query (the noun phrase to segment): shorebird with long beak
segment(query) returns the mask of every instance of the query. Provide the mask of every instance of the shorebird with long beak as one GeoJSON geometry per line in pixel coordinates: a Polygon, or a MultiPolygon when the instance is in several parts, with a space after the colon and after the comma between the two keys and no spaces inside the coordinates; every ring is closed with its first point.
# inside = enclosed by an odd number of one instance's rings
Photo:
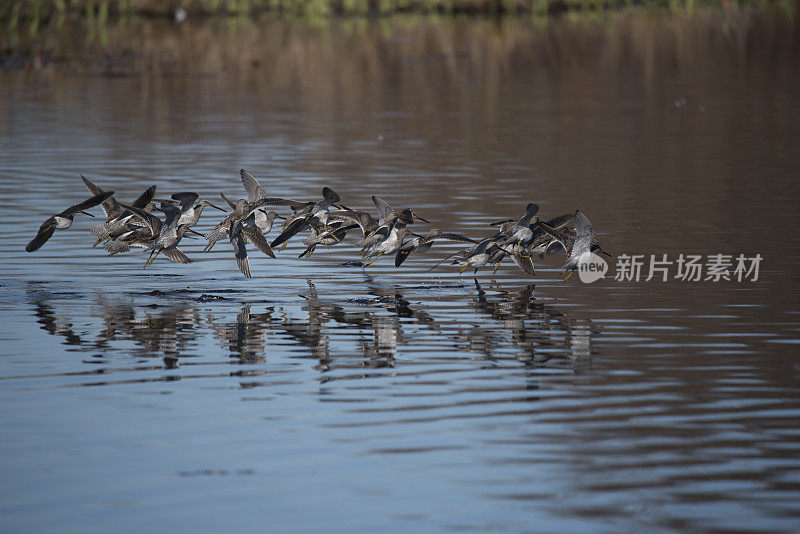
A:
{"type": "Polygon", "coordinates": [[[434,229],[424,236],[418,236],[402,245],[397,251],[395,258],[395,266],[398,267],[405,261],[412,252],[419,253],[425,253],[431,248],[435,241],[440,240],[452,241],[468,243],[478,243],[473,239],[459,234],[442,232],[438,229],[434,229]]]}
{"type": "Polygon", "coordinates": [[[429,224],[430,221],[418,215],[410,208],[406,208],[401,210],[393,208],[390,204],[381,198],[374,195],[373,194],[372,199],[378,211],[379,217],[379,225],[382,225],[394,220],[402,213],[407,210],[409,210],[413,219],[417,219],[429,224]]]}
{"type": "Polygon", "coordinates": [[[208,206],[223,212],[227,211],[205,199],[200,199],[198,194],[194,192],[182,192],[171,195],[171,199],[176,202],[180,213],[178,225],[184,225],[191,227],[197,224],[204,208],[208,206]]]}
{"type": "Polygon", "coordinates": [[[534,203],[529,203],[526,208],[526,213],[519,219],[515,221],[513,219],[502,222],[500,230],[492,237],[493,242],[487,249],[491,255],[495,273],[507,254],[511,255],[517,265],[528,274],[533,274],[533,265],[529,258],[525,258],[523,250],[530,244],[534,236],[531,223],[538,221],[534,217],[539,210],[539,206],[534,203]]]}
{"type": "MultiPolygon", "coordinates": [[[[101,207],[106,215],[106,222],[91,226],[90,231],[98,238],[93,247],[104,241],[107,241],[133,229],[131,225],[132,221],[140,222],[135,218],[131,212],[122,208],[115,198],[110,197],[101,203],[101,207]]],[[[150,212],[154,205],[152,201],[156,191],[156,186],[152,185],[130,204],[150,212]]],[[[100,194],[105,191],[82,175],[81,175],[82,181],[92,195],[100,194]]]]}
{"type": "MultiPolygon", "coordinates": [[[[264,198],[250,202],[244,199],[239,199],[235,204],[222,193],[222,197],[234,211],[228,215],[208,233],[204,236],[208,241],[204,251],[210,251],[216,242],[224,238],[230,231],[237,223],[243,221],[258,211],[263,211],[262,208],[269,205],[284,205],[292,207],[304,206],[303,203],[281,198],[264,198]]],[[[264,211],[262,218],[259,214],[254,215],[254,219],[256,227],[263,228],[262,234],[269,231],[272,227],[272,221],[278,214],[270,215],[264,211]]]]}
{"type": "Polygon", "coordinates": [[[379,221],[373,218],[369,212],[351,209],[347,208],[330,211],[328,212],[329,220],[355,224],[361,230],[362,238],[377,230],[380,225],[379,221]]]}
{"type": "Polygon", "coordinates": [[[321,231],[328,231],[329,210],[333,207],[339,207],[340,197],[330,188],[324,187],[322,191],[323,199],[313,204],[307,203],[295,211],[295,216],[291,220],[287,219],[287,223],[279,236],[270,243],[271,247],[275,247],[285,243],[292,237],[302,231],[311,228],[317,229],[321,226],[321,231]]]}
{"type": "MultiPolygon", "coordinates": [[[[459,274],[463,273],[467,268],[473,268],[475,274],[481,268],[493,261],[497,254],[501,254],[502,252],[491,237],[481,241],[470,249],[458,252],[450,257],[443,260],[452,259],[454,264],[459,264],[463,266],[459,269],[459,274]]],[[[431,270],[442,263],[442,262],[434,266],[431,270]]]]}
{"type": "Polygon", "coordinates": [[[362,261],[371,260],[363,266],[365,267],[370,265],[380,257],[385,254],[395,254],[401,247],[408,230],[407,226],[413,223],[414,219],[410,209],[404,209],[398,216],[395,222],[392,226],[386,238],[375,244],[369,253],[363,256],[362,261]]]}
{"type": "Polygon", "coordinates": [[[94,216],[85,211],[98,205],[113,195],[113,191],[107,191],[96,195],[80,203],[70,207],[57,214],[50,217],[41,225],[35,237],[30,241],[26,247],[26,252],[32,252],[37,250],[51,238],[56,229],[62,230],[70,228],[73,222],[74,216],[78,213],[82,213],[92,217],[94,216]]]}
{"type": "MultiPolygon", "coordinates": [[[[533,236],[533,232],[530,228],[533,216],[539,211],[539,206],[534,203],[529,203],[526,208],[526,213],[509,228],[502,231],[507,232],[507,238],[503,239],[498,239],[498,243],[501,247],[505,247],[511,245],[513,249],[522,249],[529,243],[533,236]]],[[[510,253],[507,249],[503,250],[510,253]]]]}
{"type": "Polygon", "coordinates": [[[331,224],[329,220],[330,225],[328,230],[320,233],[313,232],[305,239],[301,243],[307,247],[297,258],[310,257],[318,245],[328,246],[333,246],[341,243],[346,236],[347,232],[360,226],[356,224],[347,224],[341,221],[332,222],[331,224]]]}
{"type": "Polygon", "coordinates": [[[166,215],[163,222],[157,217],[141,209],[129,205],[121,204],[124,208],[136,214],[147,226],[151,233],[151,237],[143,239],[136,244],[152,252],[143,268],[147,268],[160,254],[177,263],[188,263],[192,261],[176,247],[187,231],[202,235],[191,230],[189,226],[179,224],[180,210],[174,203],[164,201],[159,209],[166,215]]]}
{"type": "Polygon", "coordinates": [[[271,257],[275,259],[275,255],[268,242],[256,224],[256,216],[254,211],[247,218],[237,221],[231,221],[231,226],[228,232],[229,236],[230,242],[234,250],[237,266],[245,277],[251,278],[251,273],[247,251],[245,237],[259,250],[271,257]]]}
{"type": "Polygon", "coordinates": [[[363,238],[354,244],[355,246],[360,247],[363,254],[369,252],[380,243],[389,237],[394,226],[402,216],[404,225],[410,225],[417,219],[428,222],[428,220],[416,215],[412,209],[408,208],[401,210],[397,210],[393,208],[384,200],[374,195],[371,197],[377,209],[379,218],[375,223],[371,216],[368,221],[372,222],[373,229],[369,232],[362,226],[365,229],[363,238]]]}
{"type": "Polygon", "coordinates": [[[574,271],[584,264],[591,263],[591,254],[600,253],[612,257],[609,253],[602,249],[596,239],[596,233],[589,219],[580,210],[576,210],[574,218],[574,229],[568,229],[564,231],[557,230],[545,223],[539,222],[539,226],[561,244],[567,255],[567,261],[564,266],[564,271],[566,275],[565,281],[569,279],[574,271]]]}
{"type": "MultiPolygon", "coordinates": [[[[253,175],[244,169],[240,169],[241,180],[249,202],[254,202],[261,201],[268,198],[263,188],[253,175]]],[[[264,236],[268,235],[272,228],[274,219],[277,218],[285,219],[274,211],[259,210],[255,212],[255,223],[264,236]]],[[[235,204],[231,208],[235,208],[235,204]]]]}

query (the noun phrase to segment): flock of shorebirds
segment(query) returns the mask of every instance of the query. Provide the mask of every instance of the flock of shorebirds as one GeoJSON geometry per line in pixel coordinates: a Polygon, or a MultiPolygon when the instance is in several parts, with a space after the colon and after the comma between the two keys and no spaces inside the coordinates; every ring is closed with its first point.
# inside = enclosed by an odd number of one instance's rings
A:
{"type": "Polygon", "coordinates": [[[534,275],[533,259],[563,251],[567,256],[564,272],[570,274],[595,253],[610,255],[601,249],[590,221],[580,210],[543,221],[536,216],[540,208],[532,202],[527,205],[524,215],[491,223],[494,235],[478,239],[434,229],[423,235],[412,232],[409,227],[417,221],[429,222],[409,208],[396,209],[379,197],[371,196],[377,210],[377,218],[369,212],[351,209],[342,204],[338,195],[328,187],[323,188],[321,200],[305,202],[267,197],[259,182],[243,168],[240,172],[247,198],[235,202],[221,194],[231,211],[205,235],[193,230],[206,206],[228,212],[193,192],[174,193],[169,199],[155,199],[156,186],[151,186],[129,205],[114,199],[112,191],[105,191],[82,176],[83,182],[93,196],[47,219],[25,249],[29,252],[39,249],[56,231],[70,228],[75,215],[100,205],[107,216],[105,222],[90,227],[97,239],[94,246],[102,244],[111,255],[128,252],[133,248],[141,248],[150,252],[145,269],[160,255],[178,263],[191,263],[190,259],[177,247],[187,232],[204,237],[208,242],[204,250],[209,252],[219,240],[228,239],[233,248],[238,267],[245,277],[251,277],[247,248],[248,242],[267,256],[275,258],[274,250],[298,234],[308,231],[309,235],[302,242],[306,247],[299,257],[309,257],[319,245],[332,246],[342,244],[349,232],[358,232],[358,239],[354,244],[361,252],[361,265],[367,266],[382,256],[393,255],[395,266],[399,267],[411,253],[426,253],[437,240],[464,243],[468,246],[437,263],[431,270],[446,262],[460,267],[459,273],[471,267],[475,272],[489,264],[496,271],[504,258],[509,257],[527,274],[534,275]],[[272,230],[275,219],[283,219],[280,234],[270,242],[266,237],[272,230]],[[288,207],[292,212],[284,217],[271,208],[288,207]],[[163,213],[163,220],[155,215],[156,211],[163,213]]]}

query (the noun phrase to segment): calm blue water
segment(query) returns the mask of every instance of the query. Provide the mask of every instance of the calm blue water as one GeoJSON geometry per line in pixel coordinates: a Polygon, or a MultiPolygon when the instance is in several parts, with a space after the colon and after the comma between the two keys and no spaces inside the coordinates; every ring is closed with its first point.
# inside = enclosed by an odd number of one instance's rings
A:
{"type": "MultiPolygon", "coordinates": [[[[344,54],[346,38],[333,27],[330,71],[343,71],[372,87],[370,99],[326,75],[265,85],[254,82],[286,78],[304,63],[325,63],[318,35],[285,28],[293,46],[254,79],[84,76],[53,72],[0,72],[0,531],[133,532],[165,530],[315,532],[794,531],[800,519],[800,318],[797,250],[798,100],[796,23],[774,52],[744,48],[737,60],[724,46],[684,55],[675,67],[673,44],[660,45],[650,74],[646,63],[542,62],[512,39],[549,31],[562,55],[581,34],[611,46],[595,27],[517,28],[495,37],[510,50],[494,52],[509,62],[496,73],[475,49],[470,66],[409,59],[404,29],[365,38],[364,45],[389,47],[375,71],[359,62],[365,50],[344,54]],[[612,275],[591,285],[561,278],[562,256],[547,258],[529,278],[508,261],[495,273],[459,274],[450,266],[427,270],[458,246],[443,244],[397,268],[383,257],[366,269],[345,264],[358,256],[350,241],[299,261],[302,246],[295,240],[273,260],[251,251],[252,280],[241,276],[225,241],[203,254],[203,239],[187,239],[182,248],[195,262],[180,266],[161,259],[145,272],[142,252],[112,257],[91,246],[90,218],[81,216],[34,254],[23,250],[43,219],[86,197],[80,173],[128,202],[153,183],[161,196],[190,189],[210,198],[244,196],[237,172],[243,167],[254,173],[270,195],[311,201],[328,184],[348,206],[370,210],[372,193],[417,211],[440,228],[479,237],[491,234],[488,222],[521,215],[528,201],[538,201],[545,217],[580,208],[589,215],[605,248],[614,254],[761,254],[764,259],[756,282],[616,282],[612,275]]],[[[432,26],[432,31],[458,51],[466,49],[457,32],[432,26]]],[[[207,232],[220,216],[207,210],[197,228],[207,232]]],[[[758,42],[762,25],[744,31],[758,42]]],[[[669,24],[653,35],[671,36],[669,24]]]]}

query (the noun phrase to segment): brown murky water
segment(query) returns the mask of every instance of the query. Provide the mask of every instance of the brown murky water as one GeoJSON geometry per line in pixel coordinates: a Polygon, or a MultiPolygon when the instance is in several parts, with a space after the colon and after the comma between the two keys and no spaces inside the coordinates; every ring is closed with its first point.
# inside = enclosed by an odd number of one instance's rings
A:
{"type": "MultiPolygon", "coordinates": [[[[0,429],[0,512],[8,530],[137,531],[155,528],[310,531],[794,531],[800,517],[800,306],[796,232],[800,168],[800,47],[797,9],[762,12],[620,13],[596,20],[510,21],[419,19],[336,21],[317,28],[277,21],[211,21],[177,26],[130,20],[69,39],[65,29],[43,29],[36,49],[25,35],[7,36],[36,69],[0,71],[0,429]],[[86,216],[31,255],[23,250],[44,218],[85,197],[80,173],[129,201],[153,183],[161,194],[190,189],[210,198],[243,196],[238,169],[253,171],[270,195],[313,200],[327,184],[351,207],[371,209],[370,194],[414,209],[443,229],[483,238],[494,220],[520,216],[533,200],[546,218],[579,208],[589,216],[605,249],[615,255],[606,278],[591,284],[561,279],[562,256],[547,257],[530,278],[510,263],[472,276],[447,266],[427,270],[458,247],[443,244],[397,268],[383,257],[366,269],[345,264],[359,257],[350,240],[300,261],[301,244],[293,242],[274,259],[252,256],[253,279],[242,278],[224,241],[206,255],[199,239],[182,247],[196,262],[180,266],[161,260],[144,272],[142,254],[112,257],[92,247],[86,216]],[[679,255],[731,255],[730,281],[676,279],[679,255]],[[624,255],[643,255],[641,280],[615,281],[624,255]],[[739,255],[762,257],[757,280],[733,273],[739,255]],[[652,255],[667,255],[669,280],[647,279],[652,255]]],[[[218,219],[212,210],[198,224],[204,232],[218,219]]]]}

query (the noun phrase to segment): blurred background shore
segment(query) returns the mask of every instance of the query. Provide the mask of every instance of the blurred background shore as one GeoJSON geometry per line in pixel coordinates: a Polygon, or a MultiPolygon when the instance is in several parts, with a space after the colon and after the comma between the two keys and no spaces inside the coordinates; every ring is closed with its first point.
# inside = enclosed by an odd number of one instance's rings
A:
{"type": "Polygon", "coordinates": [[[309,0],[294,2],[275,0],[177,0],[161,2],[150,0],[42,0],[0,3],[0,70],[60,71],[101,76],[197,76],[284,83],[298,72],[315,87],[328,72],[345,85],[352,69],[361,69],[369,79],[386,69],[408,73],[421,63],[440,62],[446,75],[462,77],[479,71],[491,87],[494,73],[518,65],[580,66],[600,62],[604,68],[635,65],[646,79],[656,75],[657,56],[668,55],[674,68],[694,68],[722,52],[742,58],[772,49],[779,53],[797,48],[798,4],[784,1],[742,2],[671,0],[605,2],[596,0],[409,0],[392,2],[376,0],[309,0]]]}

